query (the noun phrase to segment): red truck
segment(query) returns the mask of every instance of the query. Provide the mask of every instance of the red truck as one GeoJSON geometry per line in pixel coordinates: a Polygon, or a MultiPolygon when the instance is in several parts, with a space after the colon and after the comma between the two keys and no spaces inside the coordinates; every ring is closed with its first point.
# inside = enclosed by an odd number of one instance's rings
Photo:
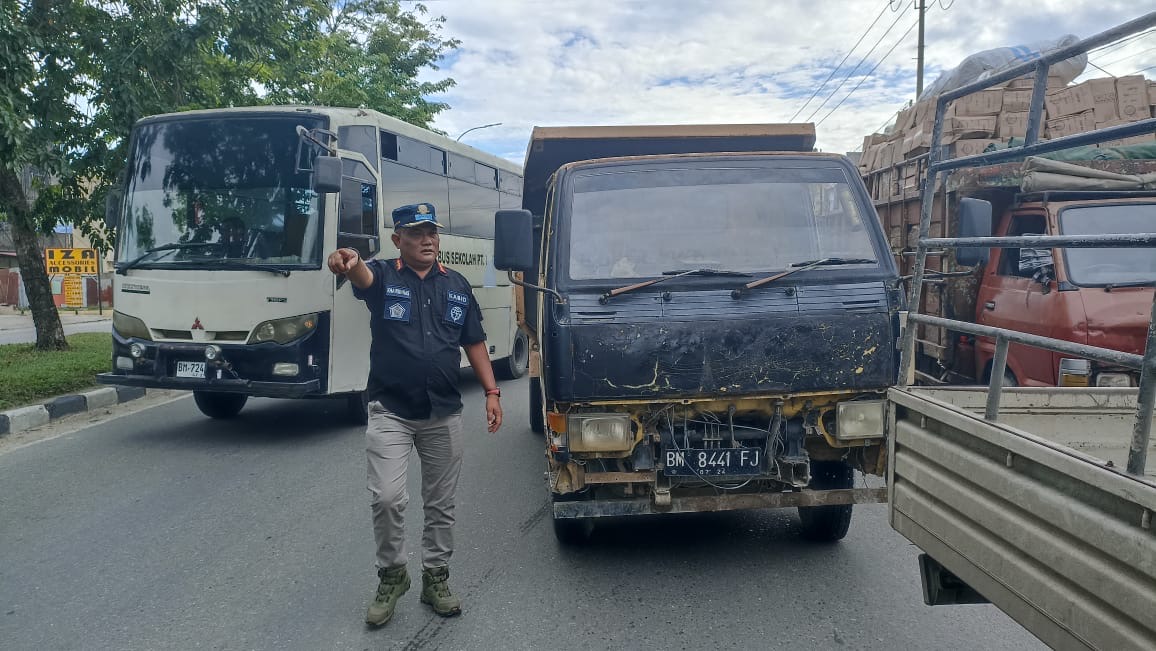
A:
{"type": "MultiPolygon", "coordinates": [[[[1029,333],[1142,355],[1156,277],[1156,258],[1150,249],[993,249],[984,252],[977,265],[962,265],[953,253],[927,259],[929,274],[920,305],[921,313],[1029,333]]],[[[930,237],[974,235],[959,232],[960,214],[976,201],[991,203],[994,236],[1067,235],[1150,232],[1156,230],[1156,190],[1118,190],[1134,179],[1142,189],[1145,179],[1156,178],[1156,159],[1057,161],[1029,159],[1028,163],[1009,163],[957,170],[936,190],[930,237]]],[[[931,384],[969,384],[988,381],[995,347],[993,340],[973,337],[939,327],[919,323],[916,333],[916,382],[931,384]]],[[[1019,344],[1010,345],[1004,386],[1073,386],[1136,387],[1139,373],[1019,344]]],[[[912,179],[903,165],[926,165],[925,158],[869,174],[864,178],[876,199],[876,208],[903,277],[910,278],[914,264],[914,246],[920,211],[919,188],[891,185],[892,179],[912,179]]]]}

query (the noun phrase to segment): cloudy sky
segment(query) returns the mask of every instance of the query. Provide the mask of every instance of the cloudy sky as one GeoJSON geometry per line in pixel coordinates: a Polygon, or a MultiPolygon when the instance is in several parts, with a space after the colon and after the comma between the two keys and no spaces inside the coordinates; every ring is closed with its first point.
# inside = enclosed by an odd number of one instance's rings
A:
{"type": "MultiPolygon", "coordinates": [[[[452,76],[458,85],[441,98],[452,106],[434,124],[453,137],[472,127],[501,121],[501,126],[469,132],[463,142],[521,163],[532,126],[635,124],[746,123],[818,121],[818,148],[832,152],[858,149],[864,135],[882,127],[915,94],[917,36],[914,0],[693,0],[423,0],[432,14],[446,16],[444,33],[462,44],[431,76],[452,76]],[[830,76],[831,80],[805,108],[804,104],[830,76]]],[[[1066,33],[1086,37],[1142,15],[1148,2],[1101,0],[927,0],[925,85],[975,51],[1058,39],[1066,33]]],[[[1093,54],[1090,61],[1119,77],[1156,65],[1156,31],[1093,54]]],[[[1108,75],[1089,66],[1081,79],[1108,75]]],[[[1140,73],[1156,80],[1156,67],[1140,73]]]]}

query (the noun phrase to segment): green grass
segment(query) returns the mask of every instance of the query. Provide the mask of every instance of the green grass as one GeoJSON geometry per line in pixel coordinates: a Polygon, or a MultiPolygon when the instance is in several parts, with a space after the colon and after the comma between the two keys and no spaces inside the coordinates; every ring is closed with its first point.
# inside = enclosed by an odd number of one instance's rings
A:
{"type": "Polygon", "coordinates": [[[82,333],[67,336],[71,350],[48,352],[36,350],[33,344],[0,345],[0,410],[33,404],[55,396],[96,386],[94,375],[110,370],[112,350],[112,342],[109,333],[82,333]]]}

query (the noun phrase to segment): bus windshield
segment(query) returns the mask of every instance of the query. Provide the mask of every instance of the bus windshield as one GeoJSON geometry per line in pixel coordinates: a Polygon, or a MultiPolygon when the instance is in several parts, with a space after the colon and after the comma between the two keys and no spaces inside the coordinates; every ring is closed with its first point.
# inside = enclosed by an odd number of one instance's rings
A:
{"type": "Polygon", "coordinates": [[[317,116],[216,116],[162,121],[141,125],[134,131],[126,196],[119,231],[118,261],[135,260],[155,250],[140,266],[187,268],[235,267],[237,263],[315,267],[321,263],[321,199],[312,189],[309,173],[295,173],[298,142],[295,126],[310,128],[325,126],[317,116]]]}
{"type": "Polygon", "coordinates": [[[672,270],[709,269],[753,273],[783,270],[799,262],[832,257],[861,260],[855,264],[875,267],[877,259],[862,211],[840,169],[705,169],[607,170],[603,168],[576,178],[569,213],[569,279],[580,280],[655,277],[672,270]]]}

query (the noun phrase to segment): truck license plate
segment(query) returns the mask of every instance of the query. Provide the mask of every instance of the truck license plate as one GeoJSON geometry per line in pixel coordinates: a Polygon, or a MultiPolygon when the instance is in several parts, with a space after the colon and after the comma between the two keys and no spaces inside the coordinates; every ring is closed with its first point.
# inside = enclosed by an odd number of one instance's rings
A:
{"type": "Polygon", "coordinates": [[[175,376],[179,378],[193,378],[204,379],[206,366],[205,362],[200,362],[176,361],[175,376]]]}
{"type": "Polygon", "coordinates": [[[758,475],[762,473],[762,449],[756,448],[683,449],[663,448],[663,459],[665,463],[664,474],[670,476],[758,475]]]}

